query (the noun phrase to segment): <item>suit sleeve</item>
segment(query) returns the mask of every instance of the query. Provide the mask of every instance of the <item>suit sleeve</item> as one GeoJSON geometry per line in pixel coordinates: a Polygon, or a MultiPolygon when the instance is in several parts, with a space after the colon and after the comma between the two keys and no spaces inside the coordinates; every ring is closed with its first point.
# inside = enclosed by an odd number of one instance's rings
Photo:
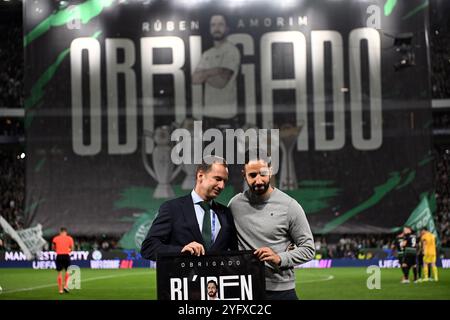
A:
{"type": "Polygon", "coordinates": [[[172,229],[173,219],[169,205],[166,203],[161,206],[157,215],[145,239],[142,244],[141,249],[141,255],[146,259],[152,260],[156,261],[157,255],[162,252],[171,252],[178,253],[182,251],[182,247],[177,245],[171,245],[169,242],[171,237],[172,229]]]}
{"type": "Polygon", "coordinates": [[[238,249],[238,242],[237,233],[233,217],[230,209],[228,208],[227,207],[228,213],[229,221],[231,228],[231,233],[229,243],[229,249],[233,251],[237,251],[238,249]]]}

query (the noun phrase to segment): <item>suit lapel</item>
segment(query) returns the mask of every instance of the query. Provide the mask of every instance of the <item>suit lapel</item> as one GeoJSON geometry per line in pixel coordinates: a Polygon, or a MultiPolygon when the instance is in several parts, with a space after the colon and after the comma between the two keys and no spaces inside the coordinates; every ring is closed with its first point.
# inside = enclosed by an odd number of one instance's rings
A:
{"type": "Polygon", "coordinates": [[[189,228],[196,242],[203,243],[203,237],[202,237],[196,216],[195,210],[191,195],[190,194],[183,198],[182,209],[183,214],[189,228]]]}

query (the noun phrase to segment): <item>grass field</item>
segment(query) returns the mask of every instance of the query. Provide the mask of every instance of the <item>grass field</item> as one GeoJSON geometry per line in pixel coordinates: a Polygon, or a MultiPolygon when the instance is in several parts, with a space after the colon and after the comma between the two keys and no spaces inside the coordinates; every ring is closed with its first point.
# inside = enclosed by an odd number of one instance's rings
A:
{"type": "MultiPolygon", "coordinates": [[[[156,278],[154,269],[137,268],[137,269],[103,270],[81,269],[81,288],[72,290],[69,294],[60,295],[57,291],[56,278],[56,270],[9,269],[0,269],[0,285],[2,289],[0,300],[32,299],[37,300],[129,300],[147,300],[156,299],[156,278]]],[[[450,269],[439,269],[439,282],[400,284],[401,273],[400,269],[381,269],[381,289],[369,290],[366,285],[369,275],[364,268],[333,268],[331,269],[297,269],[297,292],[300,298],[306,300],[314,300],[361,299],[365,300],[380,299],[391,300],[395,299],[418,300],[450,300],[450,269]]]]}

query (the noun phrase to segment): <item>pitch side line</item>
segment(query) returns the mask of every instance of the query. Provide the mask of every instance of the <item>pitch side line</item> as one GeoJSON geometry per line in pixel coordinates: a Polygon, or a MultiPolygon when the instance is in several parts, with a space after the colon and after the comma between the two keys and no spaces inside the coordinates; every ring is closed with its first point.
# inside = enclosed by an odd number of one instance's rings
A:
{"type": "MultiPolygon", "coordinates": [[[[123,277],[137,275],[141,275],[148,274],[148,272],[142,272],[138,273],[134,273],[118,275],[114,275],[97,277],[85,279],[85,280],[81,279],[81,283],[99,280],[113,278],[123,277]]],[[[4,290],[3,292],[4,294],[9,293],[13,293],[26,291],[30,291],[44,288],[56,286],[56,284],[49,284],[47,285],[43,285],[27,288],[23,288],[11,290],[4,290]]]]}
{"type": "Polygon", "coordinates": [[[334,279],[334,276],[332,275],[331,275],[327,276],[327,277],[323,279],[313,280],[309,280],[303,281],[300,279],[295,282],[298,283],[307,283],[318,282],[329,281],[334,279]]]}

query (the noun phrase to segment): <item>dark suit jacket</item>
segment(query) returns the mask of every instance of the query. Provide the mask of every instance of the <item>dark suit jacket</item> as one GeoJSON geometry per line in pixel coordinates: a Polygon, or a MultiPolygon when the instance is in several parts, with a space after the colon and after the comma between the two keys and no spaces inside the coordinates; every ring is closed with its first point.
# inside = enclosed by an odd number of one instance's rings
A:
{"type": "MultiPolygon", "coordinates": [[[[202,235],[197,220],[191,194],[179,198],[168,201],[161,205],[159,212],[154,221],[147,235],[146,239],[142,242],[141,253],[142,257],[156,261],[157,253],[180,253],[183,247],[189,243],[195,241],[204,245],[202,235]]],[[[231,212],[227,207],[213,201],[212,209],[217,215],[221,225],[221,228],[212,246],[207,252],[214,252],[230,250],[237,250],[237,239],[235,227],[231,212]]]]}

